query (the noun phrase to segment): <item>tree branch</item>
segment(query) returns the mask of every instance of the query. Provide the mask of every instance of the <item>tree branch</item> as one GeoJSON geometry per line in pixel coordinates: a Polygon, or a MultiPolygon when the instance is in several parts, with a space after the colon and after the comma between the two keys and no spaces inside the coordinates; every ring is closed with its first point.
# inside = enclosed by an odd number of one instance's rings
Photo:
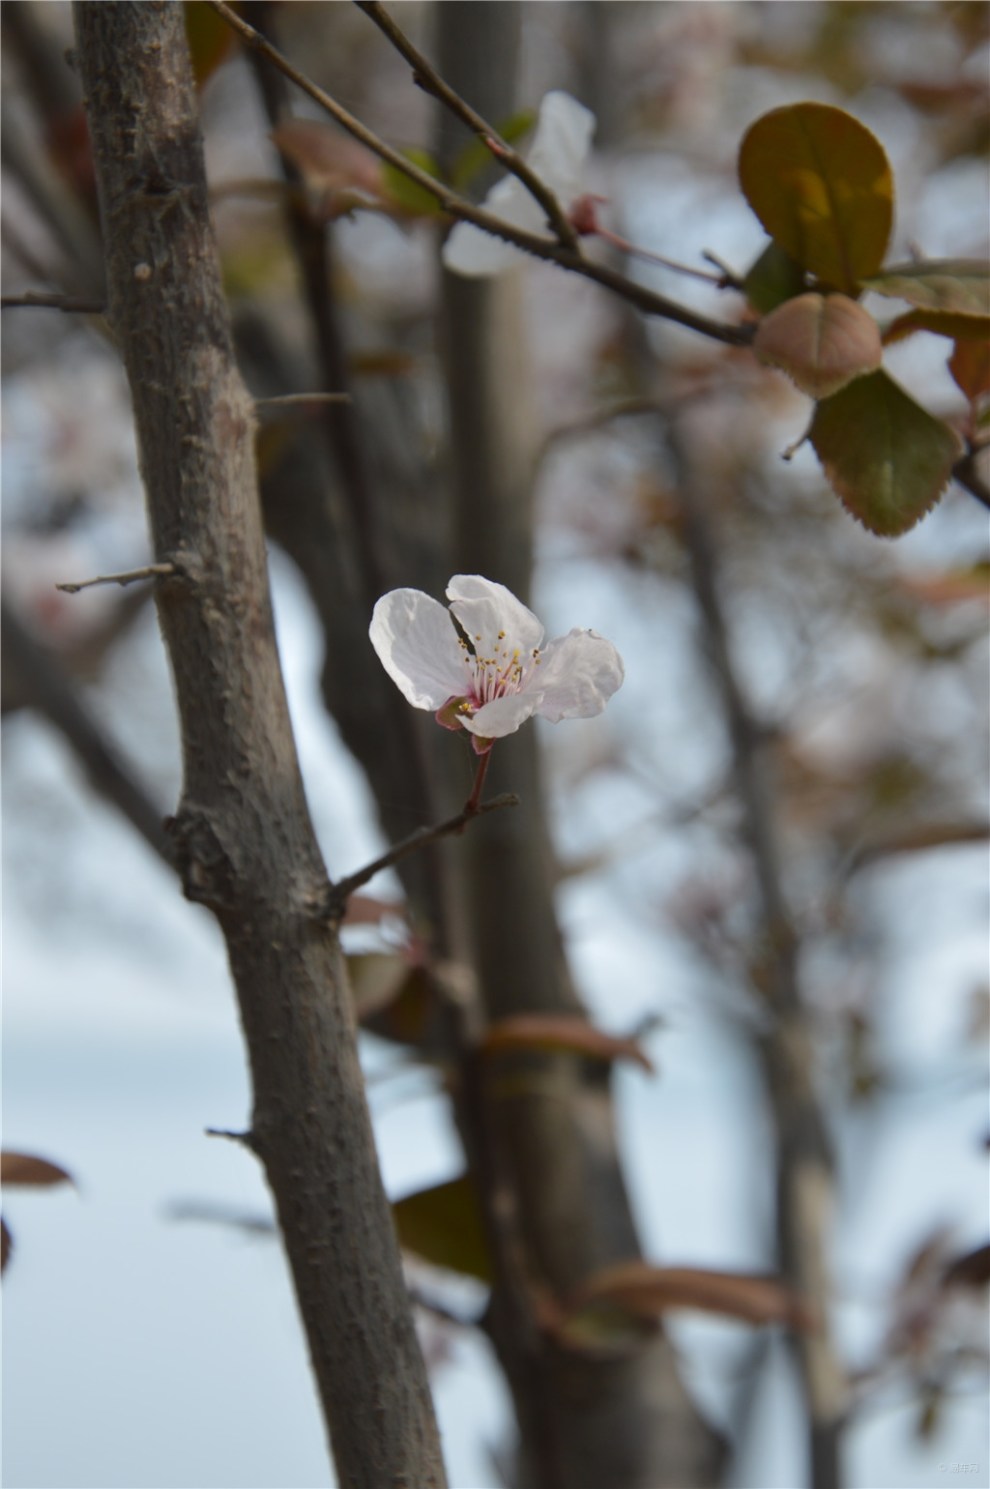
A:
{"type": "Polygon", "coordinates": [[[811,1489],[836,1489],[840,1481],[839,1439],[847,1402],[846,1384],[826,1323],[831,1299],[826,1254],[834,1184],[830,1145],[814,1081],[814,1057],[799,983],[799,945],[784,887],[785,875],[776,830],[774,797],[766,757],[768,733],[751,708],[736,674],[729,629],[719,589],[717,550],[705,509],[675,430],[667,426],[668,441],[680,471],[682,528],[705,640],[732,747],[737,792],[743,811],[743,836],[753,862],[762,923],[757,962],[772,1021],[760,1045],[768,1091],[776,1119],[778,1150],[778,1223],[782,1265],[798,1292],[807,1297],[823,1324],[819,1330],[800,1334],[796,1342],[803,1386],[810,1414],[811,1489]]]}
{"type": "Polygon", "coordinates": [[[415,165],[400,152],[388,145],[309,79],[222,0],[208,0],[246,42],[316,102],[348,133],[431,195],[445,212],[513,245],[527,253],[603,285],[645,313],[661,317],[729,345],[747,346],[755,333],[753,326],[736,326],[712,320],[658,294],[605,266],[586,259],[577,248],[567,247],[551,239],[519,229],[475,205],[415,165]]]}
{"type": "Polygon", "coordinates": [[[105,303],[101,300],[52,292],[29,291],[16,295],[5,295],[0,298],[0,308],[43,308],[56,309],[66,313],[103,314],[106,308],[105,303]]]}
{"type": "Polygon", "coordinates": [[[166,0],[79,0],[74,17],[103,220],[110,322],[129,377],[155,554],[183,554],[183,572],[156,585],[156,601],[175,680],[183,749],[183,793],[170,830],[187,896],[211,906],[225,936],[251,1067],[253,1100],[249,1132],[271,1186],[341,1483],[355,1489],[404,1484],[440,1489],[444,1476],[435,1419],[377,1159],[357,1051],[352,1003],[339,939],[319,913],[328,885],[303,791],[276,645],[253,452],[254,406],[237,370],[211,222],[196,104],[181,8],[166,0]],[[134,264],[147,264],[150,275],[135,278],[134,264]]]}
{"type": "Polygon", "coordinates": [[[174,563],[167,562],[147,565],[131,571],[124,571],[108,575],[102,575],[82,581],[55,583],[55,589],[68,594],[76,594],[90,587],[115,584],[122,587],[132,583],[154,578],[175,576],[180,571],[174,563]]]}
{"type": "Polygon", "coordinates": [[[981,504],[990,510],[990,487],[977,468],[977,457],[980,451],[972,449],[956,463],[951,474],[958,483],[981,504]]]}
{"type": "Polygon", "coordinates": [[[519,797],[511,793],[505,793],[489,801],[472,805],[468,803],[461,812],[439,824],[418,829],[361,869],[334,884],[329,897],[331,918],[339,918],[350,895],[367,883],[377,874],[399,862],[409,854],[446,836],[461,832],[469,822],[490,812],[519,804],[519,797]]]}
{"type": "Polygon", "coordinates": [[[510,173],[518,178],[545,212],[549,223],[562,246],[579,252],[579,238],[561,203],[523,159],[474,108],[452,89],[396,24],[379,0],[354,0],[357,5],[385,35],[392,45],[412,65],[414,81],[442,104],[474,133],[492,150],[493,155],[510,173]]]}
{"type": "Polygon", "coordinates": [[[153,801],[88,706],[76,683],[55,653],[32,634],[5,598],[0,604],[5,689],[12,680],[14,690],[26,706],[35,710],[62,734],[97,792],[119,810],[131,823],[157,855],[174,869],[174,859],[163,828],[164,814],[153,801]]]}

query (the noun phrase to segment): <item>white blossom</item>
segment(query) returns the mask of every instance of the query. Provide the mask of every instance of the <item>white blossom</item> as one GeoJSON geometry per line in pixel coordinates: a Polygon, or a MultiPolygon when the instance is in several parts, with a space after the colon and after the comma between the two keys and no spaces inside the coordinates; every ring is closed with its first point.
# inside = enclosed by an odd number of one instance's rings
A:
{"type": "Polygon", "coordinates": [[[386,593],[376,604],[369,637],[386,671],[412,706],[436,711],[438,722],[451,729],[463,728],[474,736],[475,749],[482,754],[494,740],[515,732],[528,719],[536,714],[550,721],[597,716],[624,680],[623,664],[614,646],[593,631],[574,629],[567,635],[543,644],[544,628],[532,612],[503,585],[478,576],[454,575],[447,588],[448,609],[421,591],[405,588],[386,593]]]}
{"type": "MultiPolygon", "coordinates": [[[[565,212],[583,192],[583,173],[596,123],[594,115],[566,92],[552,91],[542,99],[533,143],[526,162],[560,202],[565,212]]],[[[465,222],[458,223],[447,239],[442,254],[444,266],[463,276],[489,276],[521,262],[522,250],[465,222]]],[[[546,213],[519,178],[509,174],[493,187],[483,202],[484,210],[515,227],[539,234],[546,233],[546,213]]]]}

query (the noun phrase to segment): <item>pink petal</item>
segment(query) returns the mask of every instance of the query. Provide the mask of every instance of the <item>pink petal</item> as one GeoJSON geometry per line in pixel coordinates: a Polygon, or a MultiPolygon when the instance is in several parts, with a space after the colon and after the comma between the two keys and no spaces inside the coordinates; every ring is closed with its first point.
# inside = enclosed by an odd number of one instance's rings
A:
{"type": "Polygon", "coordinates": [[[475,575],[456,575],[451,579],[446,592],[451,604],[451,610],[480,656],[492,657],[501,645],[518,648],[523,656],[527,656],[540,645],[544,634],[542,625],[535,615],[503,585],[475,575]],[[500,642],[501,632],[505,639],[500,642]]]}
{"type": "Polygon", "coordinates": [[[429,596],[415,589],[399,589],[386,594],[376,603],[369,633],[373,645],[385,669],[409,703],[418,708],[438,710],[452,697],[469,691],[470,675],[459,639],[447,609],[429,596]]]}
{"type": "Polygon", "coordinates": [[[540,701],[539,694],[521,693],[496,699],[480,708],[470,717],[464,716],[461,721],[464,728],[476,736],[494,739],[502,738],[513,733],[536,712],[540,701]]]}
{"type": "Polygon", "coordinates": [[[608,700],[620,687],[624,678],[624,668],[620,657],[613,644],[592,631],[574,629],[565,637],[554,640],[544,650],[532,686],[539,689],[540,695],[537,712],[552,723],[563,719],[592,717],[602,712],[608,700]]]}

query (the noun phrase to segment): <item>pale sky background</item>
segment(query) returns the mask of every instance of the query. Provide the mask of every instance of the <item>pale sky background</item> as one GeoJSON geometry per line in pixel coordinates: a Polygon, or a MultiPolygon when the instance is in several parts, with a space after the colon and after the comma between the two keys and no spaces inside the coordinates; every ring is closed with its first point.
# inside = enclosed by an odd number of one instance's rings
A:
{"type": "MultiPolygon", "coordinates": [[[[17,1248],[3,1290],[3,1484],[10,1489],[307,1489],[332,1483],[323,1433],[284,1263],[273,1240],[169,1217],[170,1205],[195,1200],[262,1215],[269,1207],[259,1167],[244,1151],[203,1131],[245,1126],[249,1101],[242,1045],[220,937],[207,913],[183,901],[169,875],[125,824],[90,794],[66,748],[47,726],[21,713],[4,727],[3,1146],[41,1154],[70,1168],[79,1189],[9,1192],[3,1205],[17,1248]]],[[[937,1222],[948,1225],[959,1251],[987,1239],[986,1058],[964,1041],[971,989],[987,979],[988,867],[984,847],[932,854],[863,875],[864,923],[879,925],[888,983],[882,1045],[905,1090],[838,1128],[843,1178],[837,1271],[841,1339],[854,1363],[867,1364],[883,1330],[887,1290],[908,1256],[937,1222]]],[[[765,1260],[770,1134],[757,1077],[707,995],[705,973],[625,907],[645,883],[661,895],[683,868],[683,847],[671,836],[561,893],[561,912],[580,987],[603,1026],[620,1031],[651,1010],[666,1021],[647,1042],[660,1076],[621,1069],[615,1077],[621,1137],[647,1254],[655,1260],[747,1269],[765,1260]]],[[[722,748],[693,650],[690,606],[654,592],[648,618],[621,570],[608,571],[546,540],[534,602],[550,633],[591,625],[617,643],[628,680],[604,719],[561,726],[588,740],[646,714],[665,734],[671,795],[689,790],[722,748]],[[659,654],[649,628],[661,623],[667,643],[659,654]]],[[[46,397],[78,397],[107,489],[106,522],[93,524],[84,543],[38,555],[16,545],[6,581],[27,588],[45,563],[53,581],[131,565],[142,527],[117,375],[77,332],[54,368],[19,378],[5,393],[5,504],[13,522],[52,457],[46,397]]],[[[315,624],[289,564],[273,559],[280,638],[311,807],[333,873],[351,870],[380,849],[365,788],[318,701],[315,624]]],[[[911,1393],[895,1385],[848,1435],[849,1489],[918,1489],[990,1482],[985,1379],[974,1373],[972,1394],[951,1403],[931,1443],[915,1441],[911,1393]]],[[[743,263],[761,236],[744,205],[688,179],[674,158],[642,158],[611,185],[639,242],[676,257],[693,257],[701,243],[743,263]]],[[[422,1072],[381,1077],[393,1053],[369,1042],[366,1053],[383,1172],[393,1197],[455,1174],[460,1160],[445,1105],[422,1072]]],[[[452,1489],[495,1486],[485,1446],[505,1440],[506,1397],[483,1344],[466,1332],[451,1337],[434,1379],[452,1489]]],[[[177,786],[174,724],[165,663],[150,609],[95,697],[136,759],[146,759],[169,809],[177,786]]],[[[937,181],[911,197],[918,145],[905,120],[856,108],[882,135],[915,215],[899,225],[901,243],[923,223],[925,251],[946,254],[977,217],[986,176],[937,181]]],[[[804,1448],[780,1340],[774,1366],[734,1489],[800,1489],[804,1448]]],[[[697,1397],[719,1418],[754,1334],[743,1326],[680,1316],[671,1324],[697,1397]]],[[[900,546],[904,564],[920,566],[986,551],[987,515],[955,495],[900,546]]],[[[643,810],[635,790],[607,779],[575,809],[557,802],[559,839],[571,851],[606,841],[643,810]]],[[[592,318],[594,296],[534,267],[534,297],[555,295],[592,318]]],[[[938,356],[922,364],[901,352],[897,375],[943,390],[938,356]]],[[[374,270],[388,277],[418,250],[394,234],[374,270]]],[[[796,487],[814,480],[814,461],[803,451],[792,467],[796,487]]],[[[769,641],[756,669],[769,687],[778,660],[769,641]]],[[[348,252],[364,259],[369,225],[357,223],[348,252]]],[[[655,281],[688,300],[691,281],[668,282],[658,270],[655,281]]]]}

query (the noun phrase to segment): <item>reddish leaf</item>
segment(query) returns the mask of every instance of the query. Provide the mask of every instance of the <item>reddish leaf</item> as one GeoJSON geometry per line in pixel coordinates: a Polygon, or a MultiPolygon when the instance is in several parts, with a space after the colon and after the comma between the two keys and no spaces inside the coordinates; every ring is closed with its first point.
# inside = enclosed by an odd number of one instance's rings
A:
{"type": "Polygon", "coordinates": [[[913,597],[931,605],[942,606],[979,600],[985,604],[990,602],[990,565],[985,563],[958,569],[913,576],[904,576],[899,579],[899,587],[913,597]]]}
{"type": "Polygon", "coordinates": [[[963,315],[955,312],[915,309],[895,318],[883,331],[883,345],[891,345],[918,331],[984,344],[990,336],[990,318],[963,315]]]}
{"type": "Polygon", "coordinates": [[[395,1203],[392,1210],[401,1246],[433,1265],[474,1277],[486,1283],[491,1283],[491,1267],[481,1219],[473,1187],[467,1175],[409,1195],[395,1203]]]}
{"type": "Polygon", "coordinates": [[[327,216],[335,215],[362,203],[380,204],[387,195],[382,162],[367,148],[342,131],[318,121],[297,118],[285,120],[272,131],[272,139],[281,152],[297,167],[310,187],[323,193],[327,216]]]}
{"type": "Polygon", "coordinates": [[[743,192],[767,231],[790,257],[827,284],[855,294],[859,281],[879,270],[890,233],[893,209],[893,179],[885,152],[871,132],[845,111],[818,103],[799,103],[770,111],[755,122],[745,134],[739,153],[739,177],[743,192]]]}
{"type": "Polygon", "coordinates": [[[761,321],[753,343],[754,350],[761,359],[780,368],[790,376],[800,390],[817,399],[829,397],[854,379],[877,369],[881,365],[883,350],[878,326],[872,316],[853,300],[842,294],[807,293],[786,301],[761,321]]]}
{"type": "Polygon", "coordinates": [[[882,370],[857,379],[836,394],[818,404],[809,435],[829,481],[847,509],[871,531],[881,536],[898,536],[913,527],[939,500],[961,448],[954,431],[919,406],[882,370]]]}
{"type": "Polygon", "coordinates": [[[401,902],[380,900],[374,897],[360,894],[354,894],[349,897],[342,924],[349,926],[364,924],[380,924],[382,920],[397,917],[405,917],[405,908],[401,902]]]}
{"type": "Polygon", "coordinates": [[[959,340],[948,362],[949,371],[957,385],[972,404],[990,392],[990,340],[971,341],[959,340]]]}
{"type": "Polygon", "coordinates": [[[986,319],[990,314],[990,264],[977,260],[929,260],[889,266],[880,273],[863,280],[863,287],[889,297],[901,299],[920,309],[986,319]]]}
{"type": "Polygon", "coordinates": [[[5,1186],[10,1185],[50,1187],[62,1183],[74,1184],[72,1177],[66,1170],[43,1158],[11,1151],[3,1151],[0,1155],[0,1181],[5,1186]]]}
{"type": "Polygon", "coordinates": [[[780,1323],[807,1330],[815,1325],[805,1301],[785,1285],[769,1277],[688,1267],[655,1267],[639,1260],[607,1268],[584,1285],[575,1298],[572,1317],[590,1308],[613,1307],[639,1318],[656,1318],[671,1309],[688,1308],[731,1316],[756,1324],[780,1323]]]}
{"type": "Polygon", "coordinates": [[[490,1025],[481,1041],[481,1048],[489,1054],[515,1050],[561,1051],[587,1056],[610,1062],[619,1059],[634,1061],[650,1074],[654,1073],[654,1066],[635,1039],[611,1036],[598,1029],[582,1018],[564,1015],[517,1015],[490,1025]]]}

